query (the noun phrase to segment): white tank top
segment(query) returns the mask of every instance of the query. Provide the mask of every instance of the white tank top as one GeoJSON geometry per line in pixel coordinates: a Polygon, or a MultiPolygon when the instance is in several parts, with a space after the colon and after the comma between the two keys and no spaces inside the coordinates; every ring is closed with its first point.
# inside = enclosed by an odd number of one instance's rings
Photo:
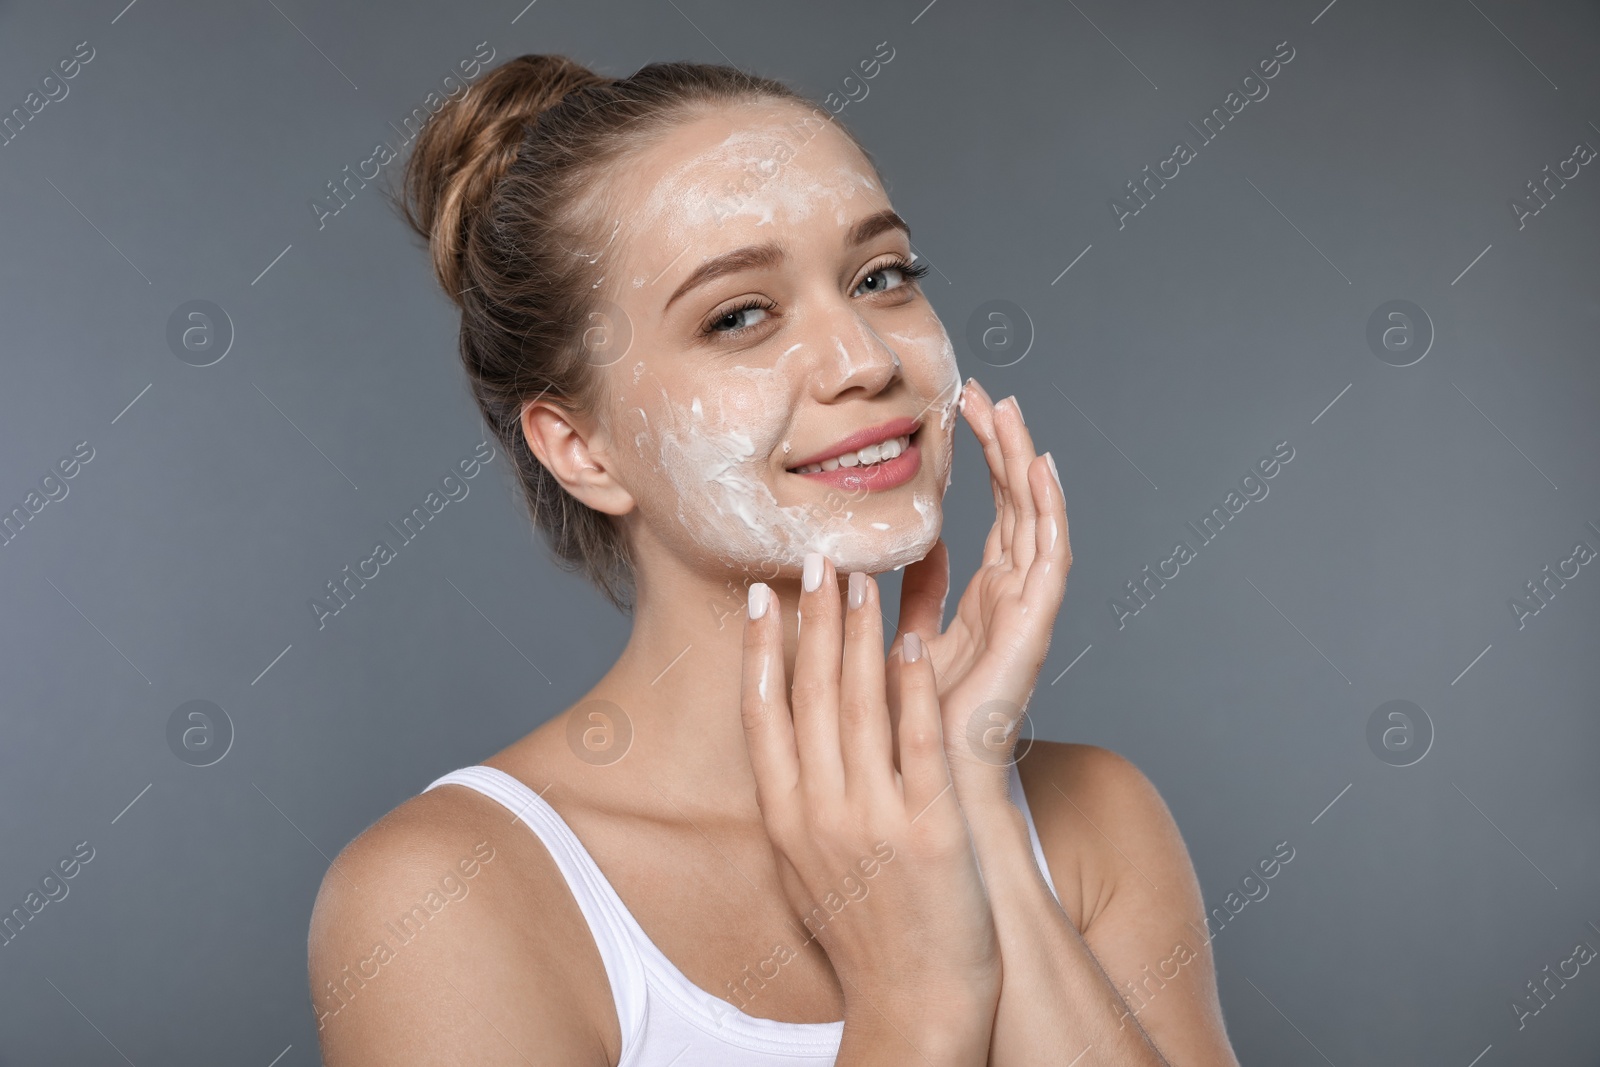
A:
{"type": "MultiPolygon", "coordinates": [[[[835,1063],[844,1022],[791,1023],[748,1015],[724,999],[695,986],[648,937],[572,829],[544,799],[517,778],[485,764],[454,770],[431,783],[424,792],[449,783],[469,787],[501,803],[540,838],[558,867],[589,926],[612,991],[621,1034],[620,1067],[696,1067],[705,1063],[729,1067],[830,1067],[835,1063]]],[[[1058,899],[1015,765],[1010,769],[1010,797],[1024,814],[1037,866],[1058,899]]]]}

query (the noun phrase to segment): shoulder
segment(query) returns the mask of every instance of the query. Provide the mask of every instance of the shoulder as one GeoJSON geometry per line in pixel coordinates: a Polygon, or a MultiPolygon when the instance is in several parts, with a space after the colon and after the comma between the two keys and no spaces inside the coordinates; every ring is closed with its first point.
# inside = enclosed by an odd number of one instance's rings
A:
{"type": "Polygon", "coordinates": [[[1046,859],[1054,873],[1058,859],[1065,870],[1076,870],[1082,885],[1082,912],[1077,918],[1080,929],[1087,931],[1117,894],[1141,896],[1127,891],[1130,881],[1138,881],[1145,892],[1165,882],[1183,898],[1191,888],[1198,903],[1198,889],[1188,851],[1169,808],[1151,780],[1131,761],[1113,750],[1093,745],[1036,740],[1018,766],[1046,859]]]}
{"type": "Polygon", "coordinates": [[[1065,817],[1072,815],[1103,825],[1150,822],[1160,815],[1170,815],[1154,784],[1134,763],[1113,750],[1093,745],[1039,740],[1034,742],[1018,765],[1031,806],[1050,816],[1065,817]]]}
{"type": "Polygon", "coordinates": [[[1201,889],[1188,851],[1169,808],[1149,778],[1128,759],[1108,749],[1090,745],[1036,742],[1019,765],[1041,843],[1066,909],[1098,963],[1153,1042],[1171,1062],[1203,1062],[1238,1066],[1223,1023],[1201,889]],[[1082,881],[1065,890],[1054,872],[1058,860],[1082,881]],[[1080,910],[1074,914],[1070,892],[1081,892],[1080,910]]]}
{"type": "Polygon", "coordinates": [[[340,852],[324,876],[313,907],[308,938],[308,967],[312,1002],[325,1062],[332,1067],[504,1061],[510,1046],[555,1057],[538,1062],[611,1063],[600,1042],[593,988],[596,969],[604,990],[604,973],[582,917],[556,866],[536,836],[491,799],[459,786],[444,786],[410,798],[370,826],[340,852]]]}

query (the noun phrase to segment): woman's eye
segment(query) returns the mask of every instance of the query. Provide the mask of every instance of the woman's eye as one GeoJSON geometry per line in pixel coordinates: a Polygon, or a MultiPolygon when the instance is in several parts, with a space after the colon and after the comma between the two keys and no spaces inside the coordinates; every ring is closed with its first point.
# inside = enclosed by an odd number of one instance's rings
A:
{"type": "Polygon", "coordinates": [[[880,279],[885,275],[896,274],[902,276],[899,285],[891,286],[884,282],[872,287],[871,292],[882,292],[906,284],[905,279],[906,272],[902,267],[890,265],[876,269],[864,278],[860,286],[867,286],[876,278],[880,279]]]}
{"type": "Polygon", "coordinates": [[[755,325],[760,319],[752,321],[747,317],[755,313],[766,314],[767,309],[760,306],[750,306],[731,310],[723,314],[713,321],[711,325],[712,332],[738,333],[755,325]]]}

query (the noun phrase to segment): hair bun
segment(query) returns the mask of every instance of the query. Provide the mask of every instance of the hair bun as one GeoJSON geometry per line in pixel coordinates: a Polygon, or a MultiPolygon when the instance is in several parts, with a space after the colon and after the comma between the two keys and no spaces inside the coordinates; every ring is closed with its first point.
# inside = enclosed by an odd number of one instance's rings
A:
{"type": "Polygon", "coordinates": [[[469,223],[488,204],[495,183],[510,167],[531,123],[575,88],[616,83],[616,79],[600,75],[563,55],[525,54],[506,61],[446,103],[421,130],[405,169],[399,208],[407,223],[427,241],[437,280],[455,303],[469,283],[465,278],[464,263],[469,223]]]}

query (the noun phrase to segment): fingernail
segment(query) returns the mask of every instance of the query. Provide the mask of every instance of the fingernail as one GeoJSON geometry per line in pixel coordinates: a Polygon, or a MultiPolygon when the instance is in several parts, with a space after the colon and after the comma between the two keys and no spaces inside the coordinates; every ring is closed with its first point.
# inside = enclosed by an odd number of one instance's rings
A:
{"type": "Polygon", "coordinates": [[[969,379],[969,382],[977,393],[985,400],[992,402],[988,393],[974,377],[969,379]]]}
{"type": "Polygon", "coordinates": [[[751,619],[759,619],[765,614],[770,602],[770,590],[768,586],[760,582],[751,584],[748,593],[748,612],[751,619]]]}
{"type": "Polygon", "coordinates": [[[1000,403],[1009,403],[1011,407],[1016,413],[1020,421],[1025,424],[1025,418],[1020,409],[1020,405],[1015,395],[1011,395],[1000,403]]]}
{"type": "Polygon", "coordinates": [[[1055,480],[1059,490],[1062,490],[1061,480],[1052,453],[1048,451],[1045,454],[1050,471],[1055,480]]]}
{"type": "Polygon", "coordinates": [[[859,609],[864,603],[867,585],[867,577],[865,572],[850,572],[848,579],[848,604],[851,609],[859,609]]]}
{"type": "Polygon", "coordinates": [[[923,652],[923,645],[919,636],[914,632],[908,631],[904,636],[902,648],[902,654],[905,662],[915,662],[921,659],[923,652]]]}
{"type": "Polygon", "coordinates": [[[818,552],[809,552],[805,557],[803,565],[803,587],[805,592],[814,592],[820,587],[823,571],[823,555],[818,552]]]}

